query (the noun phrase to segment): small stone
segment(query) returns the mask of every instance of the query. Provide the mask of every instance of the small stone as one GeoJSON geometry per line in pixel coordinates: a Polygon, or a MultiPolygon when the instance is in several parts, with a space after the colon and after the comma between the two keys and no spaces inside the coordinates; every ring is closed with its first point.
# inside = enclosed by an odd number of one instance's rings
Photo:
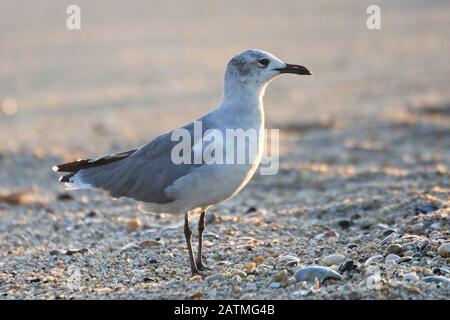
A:
{"type": "Polygon", "coordinates": [[[432,270],[433,274],[446,276],[450,275],[450,270],[447,269],[442,267],[437,267],[432,270]]]}
{"type": "Polygon", "coordinates": [[[404,275],[403,276],[403,280],[407,282],[416,282],[420,279],[419,278],[415,272],[412,272],[408,273],[404,275]]]}
{"type": "Polygon", "coordinates": [[[256,257],[253,259],[253,261],[255,264],[259,264],[265,261],[264,257],[260,256],[256,257]]]}
{"type": "Polygon", "coordinates": [[[450,279],[447,278],[443,276],[428,276],[423,278],[423,282],[430,283],[441,283],[450,284],[450,279]]]}
{"type": "Polygon", "coordinates": [[[60,201],[69,201],[74,200],[74,198],[71,194],[67,193],[61,193],[57,195],[57,200],[60,201]]]}
{"type": "Polygon", "coordinates": [[[366,266],[367,265],[375,264],[382,261],[384,257],[381,255],[375,255],[373,256],[368,258],[365,262],[366,266]]]}
{"type": "Polygon", "coordinates": [[[200,275],[196,275],[192,276],[189,280],[190,281],[198,281],[202,280],[202,276],[200,275]]]}
{"type": "Polygon", "coordinates": [[[252,271],[256,268],[256,263],[254,262],[249,262],[251,263],[247,263],[244,267],[245,270],[252,271]]]}
{"type": "Polygon", "coordinates": [[[233,275],[236,276],[241,277],[239,278],[243,279],[247,277],[247,273],[243,271],[239,270],[235,270],[237,271],[234,271],[233,275]]]}
{"type": "Polygon", "coordinates": [[[48,253],[52,256],[63,255],[64,253],[62,251],[58,250],[52,250],[48,253]]]}
{"type": "Polygon", "coordinates": [[[411,228],[411,231],[415,233],[421,233],[424,229],[424,224],[422,223],[416,223],[418,224],[414,224],[411,228]]]}
{"type": "Polygon", "coordinates": [[[277,264],[279,264],[291,267],[293,266],[297,266],[299,262],[299,258],[296,257],[291,255],[288,255],[284,256],[279,256],[277,259],[277,264]]]}
{"type": "Polygon", "coordinates": [[[131,232],[134,231],[136,231],[141,225],[141,224],[140,220],[136,219],[132,219],[128,221],[127,226],[127,230],[131,232]]]}
{"type": "Polygon", "coordinates": [[[421,252],[425,252],[429,247],[429,241],[427,240],[426,240],[419,242],[419,244],[417,245],[417,249],[421,252]]]}
{"type": "Polygon", "coordinates": [[[327,279],[332,279],[341,280],[342,276],[335,271],[327,267],[321,266],[308,266],[299,269],[295,271],[294,276],[297,282],[308,281],[313,283],[317,277],[321,283],[327,279]]]}
{"type": "Polygon", "coordinates": [[[201,292],[198,292],[194,293],[192,296],[191,294],[191,299],[199,299],[203,297],[203,293],[201,292]]]}
{"type": "Polygon", "coordinates": [[[391,244],[386,248],[385,253],[386,254],[399,254],[403,251],[403,247],[401,245],[397,244],[391,244]]]}
{"type": "Polygon", "coordinates": [[[337,232],[330,230],[331,231],[327,231],[316,236],[315,235],[315,239],[321,239],[339,237],[339,234],[337,232]]]}
{"type": "Polygon", "coordinates": [[[153,248],[158,247],[162,245],[161,242],[155,240],[149,239],[148,239],[140,242],[139,245],[142,248],[153,248]]]}
{"type": "Polygon", "coordinates": [[[404,258],[405,257],[412,257],[414,254],[414,252],[410,250],[406,251],[403,253],[404,258]]]}
{"type": "Polygon", "coordinates": [[[207,212],[205,216],[205,224],[209,225],[210,224],[216,221],[217,220],[217,216],[213,213],[211,212],[207,212]]]}
{"type": "Polygon", "coordinates": [[[433,205],[419,205],[415,207],[416,214],[417,213],[430,213],[435,211],[439,209],[440,208],[433,205]]]}
{"type": "Polygon", "coordinates": [[[248,208],[246,212],[246,213],[250,213],[258,211],[257,210],[257,208],[252,206],[248,208]]]}
{"type": "Polygon", "coordinates": [[[343,229],[347,229],[351,227],[353,224],[354,223],[350,220],[341,220],[339,221],[338,222],[338,226],[343,229]]]}
{"type": "Polygon", "coordinates": [[[131,244],[128,244],[124,246],[119,250],[123,251],[126,251],[137,250],[141,249],[141,247],[134,243],[129,243],[131,244]]]}
{"type": "Polygon", "coordinates": [[[388,243],[393,242],[396,238],[397,240],[398,235],[395,233],[391,233],[382,240],[380,241],[380,245],[384,245],[388,243]]]}
{"type": "Polygon", "coordinates": [[[323,263],[327,266],[330,266],[339,264],[343,262],[345,258],[346,257],[340,254],[333,254],[327,256],[323,259],[323,263]]]}
{"type": "Polygon", "coordinates": [[[218,281],[220,281],[224,279],[224,275],[219,273],[215,274],[214,274],[207,277],[206,280],[208,283],[212,283],[218,281]]]}
{"type": "Polygon", "coordinates": [[[395,263],[397,260],[402,259],[397,255],[393,254],[389,254],[385,259],[385,262],[388,263],[395,263]]]}
{"type": "Polygon", "coordinates": [[[254,299],[254,295],[250,293],[247,293],[243,294],[240,298],[240,300],[249,300],[254,299]]]}
{"type": "Polygon", "coordinates": [[[281,283],[279,282],[271,282],[269,286],[271,288],[279,288],[281,287],[281,283]]]}
{"type": "Polygon", "coordinates": [[[439,247],[437,251],[439,255],[441,255],[443,257],[449,257],[450,255],[450,243],[444,243],[439,247]]]}
{"type": "Polygon", "coordinates": [[[90,250],[86,248],[82,248],[80,249],[68,250],[64,253],[69,256],[77,254],[81,254],[90,253],[90,250]]]}
{"type": "Polygon", "coordinates": [[[403,257],[397,260],[396,261],[397,264],[400,264],[405,262],[409,262],[413,260],[412,257],[403,257]]]}
{"type": "Polygon", "coordinates": [[[383,232],[383,236],[386,237],[392,234],[393,233],[397,233],[397,230],[395,229],[389,229],[391,228],[388,229],[384,231],[383,232]]]}
{"type": "Polygon", "coordinates": [[[97,213],[95,211],[91,211],[87,213],[86,216],[86,217],[90,217],[91,218],[97,216],[97,213]]]}
{"type": "Polygon", "coordinates": [[[433,231],[429,234],[429,238],[432,239],[440,239],[444,237],[442,233],[438,231],[435,230],[433,231]]]}
{"type": "Polygon", "coordinates": [[[348,272],[352,270],[353,270],[354,265],[354,261],[352,260],[348,260],[342,264],[339,268],[339,272],[344,273],[344,272],[348,272]]]}
{"type": "Polygon", "coordinates": [[[285,282],[289,278],[288,273],[286,270],[283,270],[272,276],[272,281],[279,282],[285,282]]]}

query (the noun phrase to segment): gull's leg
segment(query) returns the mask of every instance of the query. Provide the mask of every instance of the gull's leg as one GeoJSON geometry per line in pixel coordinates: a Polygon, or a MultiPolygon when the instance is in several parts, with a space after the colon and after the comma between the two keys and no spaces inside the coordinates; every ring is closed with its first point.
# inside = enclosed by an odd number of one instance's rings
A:
{"type": "Polygon", "coordinates": [[[191,266],[192,275],[198,275],[199,273],[194,257],[191,240],[192,233],[189,227],[189,219],[188,221],[189,214],[185,212],[185,217],[184,230],[185,238],[186,240],[189,253],[189,257],[191,266]]]}
{"type": "Polygon", "coordinates": [[[205,227],[205,218],[206,210],[205,210],[201,212],[198,224],[198,232],[199,240],[198,244],[197,261],[197,269],[201,271],[210,270],[212,270],[209,268],[204,266],[202,262],[203,244],[203,234],[205,227]]]}

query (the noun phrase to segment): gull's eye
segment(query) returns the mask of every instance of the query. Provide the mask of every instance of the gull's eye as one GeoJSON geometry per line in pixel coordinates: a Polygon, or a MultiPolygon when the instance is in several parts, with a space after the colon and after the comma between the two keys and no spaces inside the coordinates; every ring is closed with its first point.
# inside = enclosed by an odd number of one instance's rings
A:
{"type": "Polygon", "coordinates": [[[270,61],[268,59],[262,58],[264,59],[261,59],[258,61],[260,65],[261,64],[263,67],[267,67],[269,65],[270,61]]]}

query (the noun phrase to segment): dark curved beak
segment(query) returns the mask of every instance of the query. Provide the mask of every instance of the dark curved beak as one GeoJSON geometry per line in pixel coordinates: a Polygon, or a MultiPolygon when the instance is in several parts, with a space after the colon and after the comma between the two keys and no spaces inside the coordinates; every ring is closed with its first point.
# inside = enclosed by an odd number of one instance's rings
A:
{"type": "Polygon", "coordinates": [[[312,75],[312,74],[306,67],[299,65],[290,64],[286,64],[286,66],[282,68],[277,68],[273,69],[276,70],[280,72],[281,73],[288,73],[302,75],[312,75]]]}

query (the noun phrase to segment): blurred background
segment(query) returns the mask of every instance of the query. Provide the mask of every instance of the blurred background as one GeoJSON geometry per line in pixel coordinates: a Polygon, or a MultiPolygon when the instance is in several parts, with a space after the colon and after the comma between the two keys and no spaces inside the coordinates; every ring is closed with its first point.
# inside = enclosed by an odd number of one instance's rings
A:
{"type": "Polygon", "coordinates": [[[247,48],[259,48],[273,53],[288,62],[306,65],[314,72],[314,78],[282,77],[270,85],[265,100],[268,124],[274,126],[286,122],[335,119],[350,122],[371,121],[376,117],[401,117],[406,107],[424,104],[439,104],[449,102],[450,4],[446,1],[378,1],[381,11],[381,30],[368,30],[366,26],[366,9],[373,1],[206,1],[131,1],[124,5],[122,1],[76,1],[81,9],[82,29],[73,31],[66,28],[66,8],[74,1],[5,1],[1,2],[0,37],[0,97],[3,107],[0,116],[1,151],[36,151],[58,155],[60,147],[97,154],[110,150],[111,144],[132,145],[145,142],[152,136],[188,122],[215,107],[220,101],[224,68],[231,57],[247,48]]]}

